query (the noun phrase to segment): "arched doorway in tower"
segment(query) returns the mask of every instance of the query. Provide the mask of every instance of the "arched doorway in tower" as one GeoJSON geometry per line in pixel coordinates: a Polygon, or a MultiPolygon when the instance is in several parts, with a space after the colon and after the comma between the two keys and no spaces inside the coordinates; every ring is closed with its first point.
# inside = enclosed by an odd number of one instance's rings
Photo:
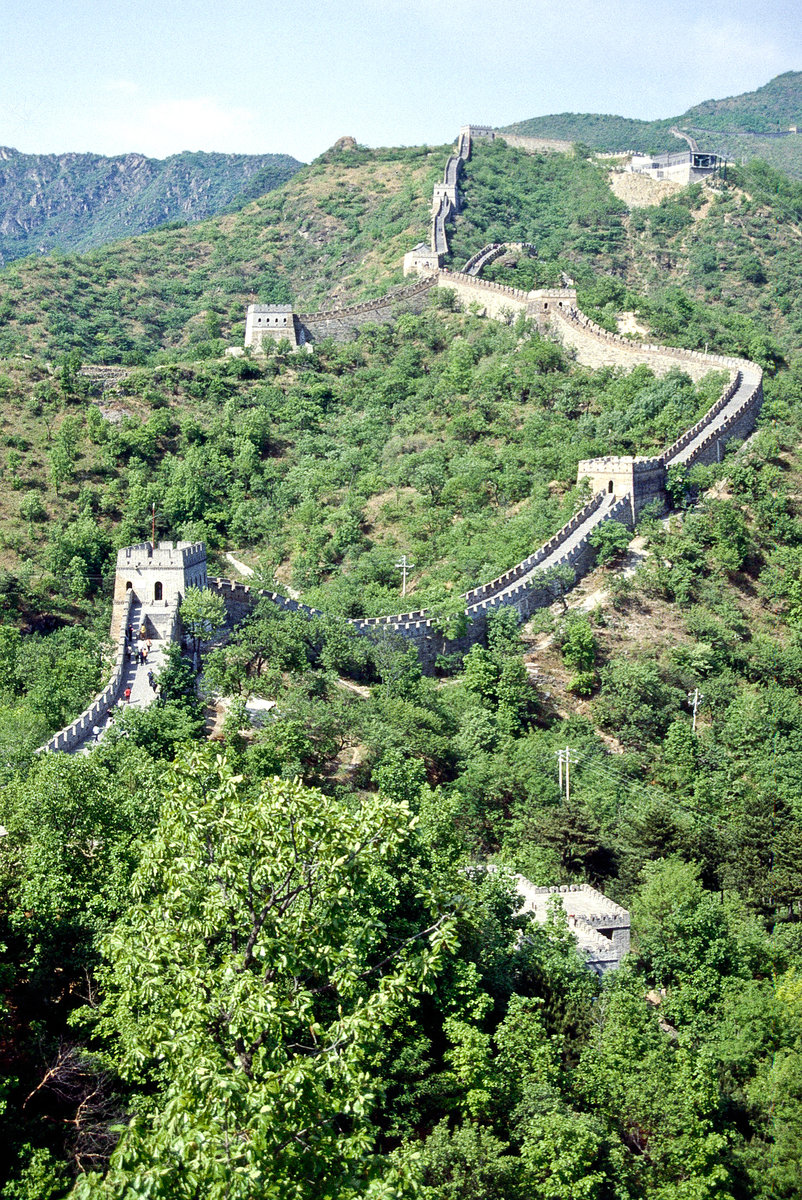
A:
{"type": "Polygon", "coordinates": [[[158,581],[154,583],[154,601],[161,601],[163,597],[163,587],[162,582],[158,581]]]}

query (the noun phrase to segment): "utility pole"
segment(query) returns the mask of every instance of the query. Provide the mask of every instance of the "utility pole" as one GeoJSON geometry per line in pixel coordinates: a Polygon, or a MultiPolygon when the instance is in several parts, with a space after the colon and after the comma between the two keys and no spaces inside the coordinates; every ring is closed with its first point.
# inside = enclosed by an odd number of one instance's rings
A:
{"type": "Polygon", "coordinates": [[[407,571],[412,569],[416,565],[413,563],[408,561],[406,554],[403,554],[398,562],[394,566],[402,571],[402,590],[401,595],[405,597],[406,591],[407,571]]]}
{"type": "Polygon", "coordinates": [[[155,502],[153,502],[152,507],[152,544],[155,550],[155,523],[156,509],[155,502]]]}
{"type": "Polygon", "coordinates": [[[693,692],[688,692],[688,699],[691,704],[692,702],[693,710],[692,732],[696,734],[697,715],[697,711],[700,701],[704,698],[704,694],[700,692],[698,688],[695,688],[693,692]]]}
{"type": "Polygon", "coordinates": [[[561,796],[563,792],[563,778],[565,781],[565,795],[566,803],[570,802],[570,764],[576,762],[576,758],[571,756],[574,754],[570,747],[566,747],[557,751],[559,770],[559,785],[561,796]]]}

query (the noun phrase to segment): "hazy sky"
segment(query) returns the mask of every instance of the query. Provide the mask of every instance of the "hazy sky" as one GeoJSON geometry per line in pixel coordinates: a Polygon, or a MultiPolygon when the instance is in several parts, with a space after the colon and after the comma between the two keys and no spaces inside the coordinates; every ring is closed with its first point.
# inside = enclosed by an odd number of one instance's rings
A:
{"type": "Polygon", "coordinates": [[[93,151],[108,154],[135,150],[159,158],[183,149],[287,153],[308,161],[346,133],[369,145],[452,142],[461,123],[501,124],[551,112],[595,111],[650,118],[676,115],[694,103],[754,89],[783,71],[802,69],[802,24],[799,0],[473,0],[196,0],[0,0],[0,144],[31,152],[93,151]]]}

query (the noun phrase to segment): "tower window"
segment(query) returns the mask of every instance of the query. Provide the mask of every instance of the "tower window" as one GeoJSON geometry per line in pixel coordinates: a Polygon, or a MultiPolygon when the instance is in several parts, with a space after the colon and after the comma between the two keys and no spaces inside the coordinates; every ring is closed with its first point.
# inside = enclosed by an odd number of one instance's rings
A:
{"type": "Polygon", "coordinates": [[[154,585],[154,600],[158,601],[162,600],[163,596],[163,586],[161,582],[157,581],[154,585]]]}

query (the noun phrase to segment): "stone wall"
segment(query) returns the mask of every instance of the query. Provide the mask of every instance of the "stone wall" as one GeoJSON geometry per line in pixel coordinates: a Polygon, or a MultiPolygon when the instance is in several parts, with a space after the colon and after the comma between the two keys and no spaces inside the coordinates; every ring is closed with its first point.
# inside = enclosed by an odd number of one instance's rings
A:
{"type": "Polygon", "coordinates": [[[457,152],[449,156],[446,163],[443,182],[435,184],[433,189],[432,218],[430,237],[432,252],[438,256],[439,263],[448,252],[448,245],[445,227],[447,221],[458,212],[460,207],[458,189],[459,174],[463,163],[470,155],[471,127],[462,127],[457,143],[457,152]]]}
{"type": "Polygon", "coordinates": [[[277,342],[287,339],[294,348],[298,343],[294,315],[290,304],[266,305],[251,304],[247,307],[244,346],[249,347],[258,352],[261,348],[264,341],[277,342]]]}
{"type": "MultiPolygon", "coordinates": [[[[429,673],[433,672],[437,655],[445,653],[466,652],[470,646],[484,639],[484,621],[480,614],[476,628],[470,625],[465,637],[449,640],[439,634],[432,622],[423,611],[419,611],[374,618],[348,619],[347,623],[360,633],[373,638],[381,636],[384,631],[403,637],[416,645],[424,670],[429,673]]],[[[309,617],[325,617],[323,612],[267,589],[252,588],[239,582],[211,576],[208,581],[209,588],[224,599],[229,626],[234,627],[247,617],[261,600],[266,599],[284,611],[299,612],[309,617]]]]}
{"type": "Polygon", "coordinates": [[[569,532],[567,527],[555,536],[556,544],[528,573],[515,571],[517,578],[513,583],[470,606],[466,611],[476,623],[481,614],[502,606],[514,607],[521,621],[528,620],[538,609],[550,606],[557,597],[552,586],[538,583],[538,573],[557,567],[572,568],[576,581],[589,571],[596,562],[596,552],[590,541],[591,534],[603,521],[616,520],[631,528],[633,504],[631,495],[618,498],[602,497],[602,504],[578,527],[569,532]]]}
{"type": "Polygon", "coordinates": [[[480,274],[481,270],[509,250],[523,251],[524,249],[535,250],[534,243],[491,243],[484,247],[473,255],[465,264],[462,269],[462,274],[475,276],[480,274]]]}
{"type": "Polygon", "coordinates": [[[664,461],[672,460],[682,453],[710,423],[712,419],[726,406],[738,390],[743,380],[743,372],[738,370],[729,385],[716,402],[695,425],[684,431],[676,441],[664,451],[662,457],[664,461]]]}
{"type": "Polygon", "coordinates": [[[172,609],[180,603],[188,587],[192,586],[202,588],[206,586],[206,547],[204,543],[174,542],[166,541],[154,545],[148,542],[122,548],[117,555],[112,615],[112,637],[116,638],[123,625],[123,604],[131,593],[145,606],[156,604],[165,609],[172,609]]]}
{"type": "MultiPolygon", "coordinates": [[[[283,306],[267,306],[263,311],[291,317],[302,342],[328,337],[344,341],[366,322],[391,322],[400,310],[421,311],[432,286],[451,287],[464,304],[476,303],[486,315],[503,319],[521,312],[554,331],[585,365],[631,367],[644,362],[659,375],[677,366],[697,380],[716,367],[732,372],[730,384],[702,419],[656,458],[607,457],[579,462],[578,478],[587,478],[597,494],[557,534],[510,570],[465,595],[466,632],[460,639],[446,640],[424,610],[348,621],[359,633],[376,638],[386,629],[415,643],[425,670],[432,671],[438,654],[463,653],[486,636],[487,613],[503,604],[513,607],[523,621],[554,600],[552,589],[538,581],[538,573],[553,567],[570,567],[578,578],[596,562],[590,535],[605,520],[617,520],[631,527],[644,504],[664,496],[666,470],[672,466],[716,462],[727,439],[751,434],[762,399],[762,371],[748,360],[640,343],[602,329],[576,309],[576,292],[570,288],[526,292],[461,272],[440,269],[436,276],[361,305],[296,316],[283,306]]],[[[155,611],[161,637],[178,637],[178,606],[187,586],[207,586],[224,599],[228,621],[233,626],[246,618],[260,599],[266,598],[284,610],[322,617],[321,612],[277,593],[218,578],[207,579],[205,545],[167,542],[126,547],[118,552],[111,634],[116,646],[115,666],[109,684],[77,720],[54,736],[42,749],[69,750],[118,703],[125,658],[125,628],[134,595],[155,611]]],[[[461,162],[469,156],[472,136],[496,136],[489,127],[462,127],[457,154],[449,157],[437,204],[443,241],[445,215],[451,208],[461,162]]],[[[505,246],[494,245],[481,249],[467,265],[477,271],[505,246]]],[[[249,321],[257,317],[259,306],[250,306],[249,321]]]]}
{"type": "Polygon", "coordinates": [[[462,273],[441,268],[437,276],[437,288],[451,288],[465,307],[476,303],[481,314],[497,319],[509,313],[516,315],[526,314],[531,294],[522,290],[505,285],[486,281],[462,273]]]}
{"type": "Polygon", "coordinates": [[[586,884],[572,884],[547,887],[536,886],[523,876],[516,873],[513,877],[516,890],[523,900],[522,911],[531,913],[538,922],[545,923],[552,898],[559,898],[568,920],[568,924],[589,967],[600,974],[617,967],[630,948],[630,934],[631,924],[629,912],[596,889],[586,884]]]}
{"type": "Polygon", "coordinates": [[[555,139],[539,138],[500,132],[496,136],[512,148],[520,149],[528,153],[542,153],[546,152],[557,153],[571,153],[573,144],[569,141],[555,139]]]}
{"type": "Polygon", "coordinates": [[[112,390],[131,376],[133,372],[132,368],[94,364],[86,364],[79,369],[79,376],[90,381],[92,391],[101,395],[107,390],[112,390]]]}
{"type": "Polygon", "coordinates": [[[429,276],[410,286],[396,289],[377,299],[346,307],[309,313],[298,314],[296,318],[301,342],[306,343],[320,340],[330,337],[337,341],[349,341],[362,326],[372,323],[388,323],[396,319],[400,312],[421,312],[427,304],[430,289],[434,286],[434,279],[429,276]]]}
{"type": "MultiPolygon", "coordinates": [[[[631,525],[632,497],[614,498],[600,494],[581,510],[557,533],[523,562],[489,583],[467,593],[465,609],[468,624],[464,635],[456,639],[445,639],[424,609],[379,617],[350,619],[346,622],[359,633],[375,638],[386,631],[415,643],[425,672],[432,673],[438,656],[467,652],[471,646],[486,640],[487,613],[503,605],[514,607],[521,620],[526,620],[538,609],[552,604],[556,596],[547,585],[538,586],[536,573],[554,566],[570,566],[579,578],[595,563],[595,551],[590,542],[590,534],[602,521],[614,519],[631,525]]],[[[233,627],[247,617],[261,599],[267,599],[285,611],[301,612],[310,617],[325,615],[320,611],[266,589],[254,589],[241,582],[209,577],[208,586],[224,599],[229,624],[233,627]]]]}
{"type": "Polygon", "coordinates": [[[698,425],[699,432],[695,439],[675,453],[672,448],[664,453],[666,468],[674,466],[708,465],[722,460],[725,443],[734,438],[744,438],[752,434],[763,397],[762,376],[759,372],[743,382],[738,390],[741,394],[739,399],[737,391],[728,405],[723,406],[723,415],[721,419],[711,420],[708,413],[698,425]]]}
{"type": "Polygon", "coordinates": [[[592,515],[597,512],[604,500],[604,492],[600,491],[556,533],[531,555],[505,572],[497,578],[466,593],[466,602],[469,609],[490,600],[516,583],[540,566],[592,515]]]}
{"type": "Polygon", "coordinates": [[[104,722],[110,711],[119,703],[122,692],[126,661],[126,627],[132,601],[132,595],[129,589],[125,594],[121,610],[120,626],[115,639],[115,660],[110,680],[104,689],[92,702],[76,720],[53,736],[45,745],[40,748],[40,752],[69,751],[85,739],[93,727],[104,722]]]}
{"type": "Polygon", "coordinates": [[[577,470],[577,482],[586,481],[594,492],[598,491],[620,498],[629,497],[632,508],[629,522],[634,525],[641,510],[648,504],[655,501],[662,504],[665,500],[665,465],[661,455],[653,458],[626,456],[606,456],[592,460],[580,460],[577,470]]]}
{"type": "Polygon", "coordinates": [[[556,336],[568,347],[576,351],[577,359],[581,364],[593,368],[616,366],[631,369],[640,364],[648,365],[657,375],[665,374],[673,368],[679,368],[697,382],[712,370],[719,369],[735,372],[753,366],[744,359],[640,342],[604,330],[576,309],[572,311],[564,308],[552,313],[552,328],[556,336]]]}

